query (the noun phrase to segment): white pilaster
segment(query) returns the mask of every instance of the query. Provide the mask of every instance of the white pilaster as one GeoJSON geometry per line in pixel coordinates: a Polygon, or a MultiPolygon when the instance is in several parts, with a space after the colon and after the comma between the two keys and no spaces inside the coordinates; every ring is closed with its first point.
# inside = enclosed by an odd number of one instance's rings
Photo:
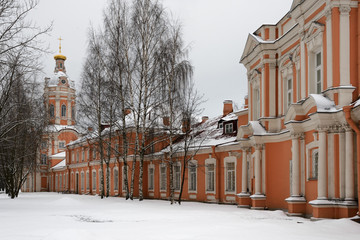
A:
{"type": "Polygon", "coordinates": [[[305,196],[305,178],[306,180],[305,173],[305,143],[304,136],[301,136],[300,139],[300,155],[301,177],[301,181],[300,179],[301,185],[301,189],[300,191],[301,195],[305,196]]]}
{"type": "Polygon", "coordinates": [[[261,107],[260,105],[261,111],[261,115],[259,116],[264,117],[265,115],[265,91],[267,91],[267,89],[265,89],[265,74],[266,76],[265,69],[265,64],[262,65],[261,80],[261,107]]]}
{"type": "Polygon", "coordinates": [[[327,199],[327,192],[326,185],[327,187],[326,174],[326,147],[326,131],[320,128],[319,133],[319,149],[318,168],[318,198],[319,200],[323,199],[327,199]]]}
{"type": "Polygon", "coordinates": [[[345,198],[345,134],[343,130],[339,133],[339,186],[340,198],[343,199],[345,198]]]}
{"type": "Polygon", "coordinates": [[[326,12],[326,37],[327,45],[326,43],[327,53],[327,86],[328,88],[332,86],[333,84],[333,77],[332,60],[333,56],[332,51],[332,10],[330,9],[329,8],[326,12]]]}
{"type": "Polygon", "coordinates": [[[299,140],[298,135],[293,135],[292,138],[292,180],[291,184],[292,188],[292,196],[298,196],[300,195],[299,184],[299,140]]]}
{"type": "Polygon", "coordinates": [[[345,134],[346,136],[346,149],[345,170],[345,200],[354,200],[354,177],[353,152],[353,133],[351,129],[347,129],[345,134]]]}
{"type": "Polygon", "coordinates": [[[328,198],[331,199],[335,198],[335,185],[334,166],[334,134],[333,132],[329,132],[328,135],[328,178],[328,198]]]}
{"type": "Polygon", "coordinates": [[[242,166],[242,193],[247,193],[247,167],[248,151],[249,151],[248,149],[244,149],[243,151],[242,166]]]}
{"type": "Polygon", "coordinates": [[[262,172],[262,194],[266,194],[266,167],[265,148],[264,146],[261,152],[262,154],[261,158],[262,172]]]}
{"type": "Polygon", "coordinates": [[[255,195],[260,195],[261,193],[261,167],[260,162],[261,152],[261,148],[260,146],[256,146],[255,151],[255,195]]]}
{"type": "Polygon", "coordinates": [[[275,117],[276,115],[276,64],[274,63],[270,63],[269,66],[269,89],[269,102],[270,100],[268,107],[269,105],[269,111],[270,117],[275,117]]]}

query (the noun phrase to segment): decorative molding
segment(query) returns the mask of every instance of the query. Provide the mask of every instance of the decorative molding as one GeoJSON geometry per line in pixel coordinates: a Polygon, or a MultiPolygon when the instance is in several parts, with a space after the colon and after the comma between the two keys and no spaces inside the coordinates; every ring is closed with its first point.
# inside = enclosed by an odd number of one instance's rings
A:
{"type": "Polygon", "coordinates": [[[347,5],[340,5],[339,9],[340,15],[344,16],[348,16],[351,10],[351,7],[347,5]]]}

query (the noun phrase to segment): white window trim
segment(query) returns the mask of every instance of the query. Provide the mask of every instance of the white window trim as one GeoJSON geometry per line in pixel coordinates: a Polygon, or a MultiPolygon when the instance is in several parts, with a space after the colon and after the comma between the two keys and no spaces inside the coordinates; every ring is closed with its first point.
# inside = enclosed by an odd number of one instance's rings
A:
{"type": "Polygon", "coordinates": [[[212,158],[210,158],[205,160],[205,192],[208,193],[216,193],[216,181],[217,177],[216,168],[216,159],[212,158]],[[207,169],[208,164],[214,164],[214,189],[213,191],[209,191],[208,188],[208,167],[207,169]]]}
{"type": "Polygon", "coordinates": [[[159,184],[160,192],[167,192],[167,169],[166,164],[163,163],[159,165],[159,184]],[[161,182],[162,178],[161,167],[165,167],[165,189],[161,189],[161,184],[162,180],[161,182]]]}
{"type": "Polygon", "coordinates": [[[112,186],[114,193],[118,193],[119,189],[119,170],[117,166],[116,165],[113,169],[113,178],[112,176],[113,181],[111,182],[113,182],[112,186]],[[117,183],[117,189],[115,189],[115,171],[117,171],[117,178],[118,176],[117,183]]]}
{"type": "Polygon", "coordinates": [[[315,79],[314,82],[315,85],[314,90],[316,94],[320,94],[322,92],[323,86],[323,54],[322,49],[318,49],[318,50],[314,52],[313,56],[314,60],[314,79],[315,79]],[[321,74],[320,79],[320,91],[318,91],[317,84],[318,86],[317,72],[319,69],[321,74]],[[318,66],[316,66],[317,56],[319,53],[321,56],[321,64],[318,66]]]}
{"type": "Polygon", "coordinates": [[[64,141],[59,141],[58,144],[58,148],[61,149],[65,149],[66,147],[65,148],[66,142],[64,141]],[[62,144],[62,146],[59,145],[62,144]]]}
{"type": "Polygon", "coordinates": [[[235,194],[237,190],[237,176],[236,178],[237,174],[236,168],[237,170],[237,164],[236,157],[232,156],[231,156],[224,158],[224,177],[225,189],[224,187],[225,194],[235,194]],[[234,180],[235,178],[234,187],[234,191],[228,191],[227,188],[227,169],[226,167],[227,163],[234,163],[234,180]]]}
{"type": "Polygon", "coordinates": [[[174,180],[173,185],[174,183],[174,191],[176,192],[180,192],[181,188],[181,177],[182,173],[181,175],[182,171],[181,164],[180,162],[175,162],[174,167],[174,172],[173,170],[174,176],[173,182],[174,180]],[[179,166],[180,167],[180,171],[179,184],[179,189],[176,189],[176,183],[175,185],[176,181],[175,166],[179,166]]]}
{"type": "Polygon", "coordinates": [[[154,164],[149,164],[148,167],[148,189],[150,192],[154,192],[155,190],[155,168],[154,164]],[[151,189],[150,187],[151,177],[150,173],[150,169],[154,170],[153,171],[152,181],[153,185],[151,189]]]}
{"type": "Polygon", "coordinates": [[[197,193],[198,187],[198,167],[197,160],[190,160],[188,163],[188,192],[191,193],[197,193]],[[191,166],[189,165],[195,165],[195,175],[196,177],[195,190],[190,190],[190,187],[192,183],[191,181],[190,168],[191,166]]]}
{"type": "Polygon", "coordinates": [[[288,76],[286,79],[286,107],[288,110],[290,106],[293,102],[293,89],[294,83],[293,85],[294,80],[293,82],[293,78],[292,76],[288,76]],[[289,88],[289,82],[291,82],[291,88],[289,88]],[[290,95],[290,100],[289,97],[289,93],[290,95]]]}
{"type": "Polygon", "coordinates": [[[234,126],[232,122],[230,123],[226,123],[225,126],[225,134],[232,134],[234,131],[234,126]],[[227,127],[227,126],[231,126],[231,130],[233,131],[228,132],[227,127]]]}
{"type": "Polygon", "coordinates": [[[85,185],[86,192],[90,191],[90,175],[88,169],[85,174],[85,178],[86,178],[85,183],[86,187],[85,185]]]}
{"type": "Polygon", "coordinates": [[[306,152],[305,150],[306,156],[306,181],[312,180],[311,172],[312,166],[312,151],[316,148],[318,148],[318,141],[314,141],[306,145],[306,152]]]}
{"type": "Polygon", "coordinates": [[[94,190],[96,193],[97,189],[97,174],[95,168],[94,170],[92,170],[91,178],[92,184],[92,188],[91,190],[94,194],[94,190]],[[95,180],[94,177],[94,172],[95,174],[95,180]]]}
{"type": "Polygon", "coordinates": [[[81,192],[85,192],[86,189],[85,178],[86,177],[84,172],[83,169],[80,173],[80,190],[81,192]]]}

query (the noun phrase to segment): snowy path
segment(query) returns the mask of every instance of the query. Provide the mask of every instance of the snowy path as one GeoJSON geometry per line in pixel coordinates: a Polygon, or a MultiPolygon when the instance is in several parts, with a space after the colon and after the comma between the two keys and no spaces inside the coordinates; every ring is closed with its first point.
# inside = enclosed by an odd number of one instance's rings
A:
{"type": "Polygon", "coordinates": [[[257,211],[245,209],[239,209],[233,206],[185,202],[181,205],[170,206],[167,201],[147,200],[142,202],[134,201],[126,201],[121,198],[110,198],[101,200],[98,196],[91,196],[67,195],[54,193],[22,193],[18,199],[11,200],[4,194],[0,194],[0,239],[5,240],[30,240],[34,239],[38,240],[47,239],[51,240],[112,239],[158,239],[174,240],[195,239],[219,240],[226,239],[249,239],[253,240],[260,239],[308,239],[322,239],[326,240],[339,239],[360,239],[360,225],[347,219],[337,220],[326,220],[314,222],[302,218],[288,217],[281,211],[257,211]]]}

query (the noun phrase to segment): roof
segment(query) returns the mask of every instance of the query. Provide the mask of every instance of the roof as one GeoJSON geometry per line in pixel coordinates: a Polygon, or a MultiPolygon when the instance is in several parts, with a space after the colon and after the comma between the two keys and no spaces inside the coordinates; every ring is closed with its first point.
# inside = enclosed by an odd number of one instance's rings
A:
{"type": "Polygon", "coordinates": [[[53,167],[50,169],[57,170],[55,169],[60,169],[66,167],[66,164],[65,159],[63,160],[53,167]]]}
{"type": "Polygon", "coordinates": [[[64,159],[66,156],[66,152],[64,151],[59,153],[58,153],[51,156],[52,160],[54,158],[60,158],[64,159]]]}
{"type": "Polygon", "coordinates": [[[49,81],[48,82],[47,86],[50,87],[54,87],[58,85],[60,77],[61,78],[65,78],[69,80],[68,83],[69,81],[70,88],[75,88],[75,84],[73,80],[70,80],[67,74],[61,71],[57,71],[51,76],[49,81]]]}

